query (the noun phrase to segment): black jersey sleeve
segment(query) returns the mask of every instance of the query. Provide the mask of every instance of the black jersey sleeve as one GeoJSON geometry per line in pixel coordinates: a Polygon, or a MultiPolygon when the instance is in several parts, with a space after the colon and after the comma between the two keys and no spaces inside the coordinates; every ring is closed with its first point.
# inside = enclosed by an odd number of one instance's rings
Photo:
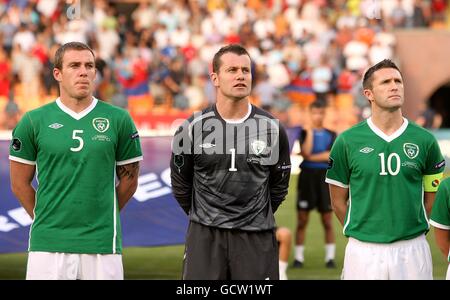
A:
{"type": "Polygon", "coordinates": [[[288,138],[284,128],[280,124],[279,131],[278,147],[279,151],[279,159],[277,163],[271,167],[270,172],[269,183],[271,202],[272,211],[275,212],[288,193],[291,165],[290,159],[289,144],[288,138]]]}
{"type": "Polygon", "coordinates": [[[187,122],[178,129],[174,136],[172,144],[172,151],[170,164],[171,172],[171,182],[173,195],[181,207],[188,216],[192,205],[193,172],[194,167],[193,165],[192,142],[189,133],[189,126],[187,122]]]}

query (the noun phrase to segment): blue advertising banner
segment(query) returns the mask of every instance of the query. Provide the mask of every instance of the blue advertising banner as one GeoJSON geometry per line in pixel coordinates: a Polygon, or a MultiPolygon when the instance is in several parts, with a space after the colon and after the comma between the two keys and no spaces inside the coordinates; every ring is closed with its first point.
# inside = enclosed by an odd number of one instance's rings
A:
{"type": "MultiPolygon", "coordinates": [[[[142,139],[142,144],[144,160],[141,164],[138,189],[133,197],[121,213],[123,240],[124,247],[131,246],[152,246],[180,244],[184,243],[188,221],[187,217],[171,194],[169,161],[171,152],[171,137],[151,137],[142,139]]],[[[27,251],[31,219],[23,209],[17,199],[13,195],[10,188],[9,172],[8,149],[9,142],[2,140],[0,146],[0,253],[27,251]]]]}

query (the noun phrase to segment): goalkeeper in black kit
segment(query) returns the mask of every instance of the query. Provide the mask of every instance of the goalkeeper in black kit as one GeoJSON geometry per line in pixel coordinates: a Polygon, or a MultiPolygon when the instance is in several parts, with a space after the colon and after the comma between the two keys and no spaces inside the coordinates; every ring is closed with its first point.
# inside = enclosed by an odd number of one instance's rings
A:
{"type": "Polygon", "coordinates": [[[183,267],[183,279],[238,280],[255,279],[253,280],[279,279],[278,256],[278,246],[275,233],[275,212],[287,194],[291,167],[290,162],[289,144],[285,130],[270,114],[249,103],[252,81],[250,56],[244,48],[238,45],[229,45],[220,49],[214,56],[211,79],[216,88],[217,99],[216,104],[189,118],[178,130],[174,137],[172,146],[171,169],[172,188],[175,197],[190,219],[186,240],[185,256],[183,267]]]}

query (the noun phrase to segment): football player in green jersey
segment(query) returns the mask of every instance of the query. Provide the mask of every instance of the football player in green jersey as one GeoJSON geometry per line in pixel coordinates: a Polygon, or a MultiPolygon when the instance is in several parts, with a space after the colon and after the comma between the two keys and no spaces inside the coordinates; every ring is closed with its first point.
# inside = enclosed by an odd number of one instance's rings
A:
{"type": "Polygon", "coordinates": [[[96,73],[94,52],[86,45],[75,41],[61,46],[55,54],[54,78],[59,82],[60,96],[56,101],[26,113],[13,131],[10,149],[10,173],[12,190],[33,221],[30,231],[27,279],[123,279],[121,226],[119,212],[135,192],[142,153],[138,134],[131,118],[126,111],[93,98],[94,80],[96,73]],[[32,180],[36,174],[38,183],[37,190],[32,185],[32,180]]]}
{"type": "Polygon", "coordinates": [[[437,193],[435,202],[433,206],[431,215],[430,220],[430,224],[434,227],[436,242],[444,256],[446,257],[449,264],[449,266],[447,270],[446,279],[450,281],[450,178],[446,178],[446,179],[442,181],[440,185],[437,193]]]}
{"type": "Polygon", "coordinates": [[[390,60],[383,60],[366,71],[363,80],[364,95],[371,104],[372,116],[344,132],[338,137],[331,150],[326,180],[329,184],[333,208],[339,220],[343,225],[343,234],[350,238],[346,248],[342,279],[432,279],[432,266],[430,249],[424,235],[429,231],[428,218],[445,164],[436,139],[430,132],[404,118],[401,110],[404,99],[404,89],[402,75],[396,65],[390,60]]]}

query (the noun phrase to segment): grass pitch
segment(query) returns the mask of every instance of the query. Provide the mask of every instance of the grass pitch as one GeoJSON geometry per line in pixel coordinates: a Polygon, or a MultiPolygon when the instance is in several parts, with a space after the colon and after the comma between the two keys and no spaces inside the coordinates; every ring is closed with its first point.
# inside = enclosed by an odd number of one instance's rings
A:
{"type": "MultiPolygon", "coordinates": [[[[124,249],[123,260],[126,279],[181,279],[182,260],[184,248],[183,244],[174,246],[154,247],[133,247],[124,249]]],[[[289,279],[306,279],[310,280],[339,279],[341,272],[345,247],[347,240],[342,234],[342,227],[334,217],[336,241],[336,269],[326,269],[324,262],[324,235],[318,212],[311,212],[305,243],[305,263],[303,269],[294,269],[289,266],[288,273],[289,279]]],[[[25,279],[26,261],[26,253],[19,253],[15,254],[0,254],[0,279],[25,279]]],[[[295,235],[296,218],[295,197],[297,176],[292,176],[288,197],[276,213],[276,217],[278,226],[287,226],[295,235]]],[[[446,260],[440,252],[435,243],[433,229],[426,235],[432,250],[434,279],[444,279],[447,268],[446,260]]],[[[293,244],[289,264],[291,265],[293,257],[294,246],[293,244]]]]}

